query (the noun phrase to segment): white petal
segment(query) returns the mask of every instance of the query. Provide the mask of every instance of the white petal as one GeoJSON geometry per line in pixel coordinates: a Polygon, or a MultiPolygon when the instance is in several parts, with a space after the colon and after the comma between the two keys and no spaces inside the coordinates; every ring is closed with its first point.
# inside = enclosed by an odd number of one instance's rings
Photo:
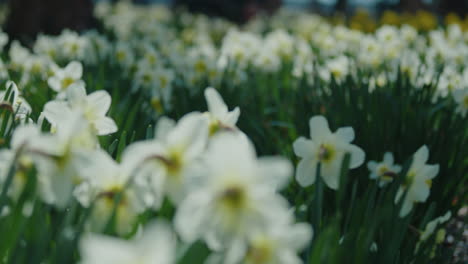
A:
{"type": "Polygon", "coordinates": [[[355,137],[355,135],[354,131],[352,127],[341,127],[343,128],[339,128],[336,132],[336,135],[340,138],[347,142],[348,143],[353,141],[355,137]]]}
{"type": "Polygon", "coordinates": [[[287,242],[287,246],[297,251],[299,251],[305,248],[312,238],[313,234],[313,230],[309,224],[301,223],[297,223],[299,224],[296,224],[289,230],[288,235],[289,238],[287,242]]]}
{"type": "Polygon", "coordinates": [[[275,157],[266,157],[258,159],[259,170],[259,174],[264,177],[265,183],[271,186],[276,190],[283,188],[288,182],[292,173],[293,169],[291,163],[287,160],[283,158],[275,157]]]}
{"type": "Polygon", "coordinates": [[[402,217],[404,217],[409,214],[409,213],[413,207],[413,201],[411,201],[407,197],[403,203],[399,216],[402,217]]]}
{"type": "Polygon", "coordinates": [[[327,119],[323,116],[315,116],[311,118],[309,122],[310,132],[311,139],[314,141],[321,141],[329,135],[331,134],[331,132],[329,128],[327,119]]]}
{"type": "Polygon", "coordinates": [[[431,179],[437,176],[437,175],[439,171],[439,165],[437,164],[435,165],[424,165],[420,172],[426,179],[431,179]]]}
{"type": "Polygon", "coordinates": [[[224,120],[224,121],[226,125],[235,126],[237,122],[240,115],[240,111],[239,107],[236,107],[233,111],[229,112],[226,116],[226,120],[224,120]]]}
{"type": "Polygon", "coordinates": [[[159,140],[165,140],[170,131],[175,127],[176,123],[174,120],[164,116],[160,117],[157,123],[155,130],[155,138],[159,140]]]}
{"type": "Polygon", "coordinates": [[[296,155],[303,158],[311,158],[314,154],[315,146],[314,142],[303,137],[299,137],[293,144],[293,149],[296,155]]]}
{"type": "Polygon", "coordinates": [[[72,104],[72,106],[75,102],[78,103],[82,102],[85,100],[86,96],[86,90],[83,83],[81,83],[77,82],[72,84],[67,88],[67,93],[66,91],[67,98],[72,104]]]}
{"type": "Polygon", "coordinates": [[[176,231],[178,232],[182,240],[189,243],[193,242],[200,237],[203,232],[204,226],[203,226],[206,222],[208,215],[210,204],[210,196],[200,192],[200,193],[193,194],[183,201],[179,207],[176,213],[174,223],[176,231]]]}
{"type": "Polygon", "coordinates": [[[369,161],[367,164],[367,168],[371,171],[375,171],[377,166],[377,162],[373,161],[369,161]]]}
{"type": "Polygon", "coordinates": [[[114,120],[108,117],[102,117],[94,122],[94,125],[97,131],[98,135],[106,135],[111,134],[117,131],[118,129],[117,125],[116,125],[114,120]]]}
{"type": "Polygon", "coordinates": [[[53,76],[48,79],[48,84],[51,89],[57,92],[61,91],[61,82],[59,78],[55,76],[53,76]]]}
{"type": "Polygon", "coordinates": [[[241,262],[245,255],[247,251],[247,246],[245,242],[243,240],[239,239],[235,239],[230,246],[226,253],[225,261],[222,263],[227,264],[237,264],[241,262]]]}
{"type": "Polygon", "coordinates": [[[163,155],[164,151],[163,146],[159,142],[152,140],[145,140],[147,141],[142,141],[130,144],[125,149],[122,155],[122,164],[129,168],[129,171],[133,170],[138,167],[141,167],[145,161],[149,161],[147,160],[152,158],[151,157],[159,155],[163,155]]]}
{"type": "Polygon", "coordinates": [[[217,117],[220,116],[224,116],[228,111],[228,109],[222,98],[218,92],[213,88],[209,88],[205,89],[205,98],[207,102],[209,112],[210,112],[217,117]]]}
{"type": "Polygon", "coordinates": [[[51,124],[56,125],[60,124],[68,119],[69,115],[71,111],[66,102],[62,101],[52,101],[45,104],[44,108],[44,112],[43,112],[45,117],[51,124]]]}
{"type": "Polygon", "coordinates": [[[341,165],[343,157],[341,154],[340,157],[331,162],[327,163],[323,163],[321,166],[321,176],[326,185],[330,188],[334,190],[337,190],[339,186],[339,180],[341,168],[341,165]]]}
{"type": "Polygon", "coordinates": [[[413,164],[423,164],[427,162],[429,155],[429,150],[427,146],[425,145],[421,146],[416,152],[413,157],[413,164]]]}
{"type": "Polygon", "coordinates": [[[15,130],[15,132],[12,137],[11,146],[14,150],[18,148],[23,144],[29,141],[36,141],[40,134],[39,128],[35,125],[31,124],[28,124],[17,127],[15,130]]]}
{"type": "Polygon", "coordinates": [[[111,237],[90,234],[83,237],[80,242],[80,251],[82,259],[81,264],[116,263],[127,263],[131,262],[136,255],[129,243],[124,240],[118,239],[111,237]]]}
{"type": "Polygon", "coordinates": [[[426,201],[429,195],[429,188],[426,183],[425,181],[421,182],[415,181],[412,185],[408,194],[409,197],[410,195],[411,200],[422,202],[426,201]]]}
{"type": "Polygon", "coordinates": [[[386,152],[383,157],[383,159],[384,163],[388,165],[392,165],[394,162],[393,154],[390,152],[386,152]]]}
{"type": "Polygon", "coordinates": [[[83,72],[83,67],[81,63],[76,61],[72,61],[66,66],[65,70],[69,76],[76,80],[81,79],[83,72]]]}
{"type": "Polygon", "coordinates": [[[351,145],[349,150],[351,154],[350,167],[352,169],[356,168],[360,166],[364,163],[365,159],[365,152],[360,148],[354,145],[351,145]]]}
{"type": "Polygon", "coordinates": [[[167,143],[174,146],[183,146],[185,149],[185,157],[188,159],[192,159],[200,155],[205,149],[208,137],[208,125],[206,124],[206,120],[201,114],[197,113],[191,113],[186,115],[181,119],[179,121],[176,127],[172,130],[167,139],[167,143]]]}
{"type": "Polygon", "coordinates": [[[316,178],[316,169],[317,161],[309,159],[302,159],[299,163],[296,170],[296,179],[300,186],[305,187],[312,185],[315,182],[316,178]]]}
{"type": "Polygon", "coordinates": [[[111,97],[107,91],[100,90],[92,93],[88,95],[87,99],[88,103],[92,108],[92,109],[98,113],[98,115],[104,116],[106,114],[110,107],[111,103],[111,97]]]}

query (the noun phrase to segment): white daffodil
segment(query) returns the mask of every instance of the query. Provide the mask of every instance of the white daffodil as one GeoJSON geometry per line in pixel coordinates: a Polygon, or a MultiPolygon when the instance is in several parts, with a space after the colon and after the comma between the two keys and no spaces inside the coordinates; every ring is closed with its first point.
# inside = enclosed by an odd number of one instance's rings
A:
{"type": "Polygon", "coordinates": [[[200,164],[199,159],[205,150],[208,134],[206,119],[199,113],[189,113],[180,119],[176,125],[174,121],[164,117],[160,118],[156,128],[156,139],[144,141],[132,144],[126,149],[123,155],[123,159],[128,161],[136,170],[136,184],[141,184],[151,189],[155,196],[155,199],[152,206],[158,208],[161,204],[162,200],[161,193],[167,194],[172,202],[177,204],[185,197],[187,180],[197,173],[200,164]]]}
{"type": "Polygon", "coordinates": [[[425,228],[423,232],[420,237],[420,241],[428,240],[427,239],[428,237],[433,234],[437,226],[446,222],[451,218],[451,213],[449,210],[445,215],[438,217],[428,223],[425,228]]]}
{"type": "Polygon", "coordinates": [[[389,183],[393,181],[393,180],[401,170],[401,166],[394,164],[393,154],[389,152],[386,152],[383,157],[383,162],[369,161],[367,164],[367,166],[370,171],[370,179],[374,179],[379,181],[379,186],[382,187],[389,183]]]}
{"type": "MultiPolygon", "coordinates": [[[[22,96],[21,98],[18,88],[14,82],[8,81],[6,84],[6,88],[4,91],[0,91],[0,107],[9,111],[14,115],[14,120],[21,122],[25,122],[28,116],[31,112],[31,107],[22,96]]],[[[12,124],[13,120],[9,119],[6,129],[9,129],[12,124]]],[[[5,115],[0,115],[0,124],[4,122],[5,115]]]]}
{"type": "Polygon", "coordinates": [[[136,222],[138,215],[145,209],[143,200],[142,193],[135,189],[135,186],[131,180],[131,171],[125,163],[119,164],[114,161],[107,153],[101,150],[96,151],[88,154],[86,158],[86,166],[82,166],[81,173],[83,177],[83,181],[75,190],[74,195],[81,204],[86,207],[93,201],[93,209],[89,224],[92,230],[97,231],[102,231],[112,215],[114,208],[116,208],[116,229],[119,234],[124,235],[129,234],[132,230],[136,222]],[[120,198],[116,204],[119,194],[120,198]]]}
{"type": "Polygon", "coordinates": [[[295,154],[301,158],[296,171],[296,179],[301,186],[305,187],[313,184],[316,179],[317,164],[320,162],[321,166],[320,174],[327,186],[336,190],[339,186],[339,181],[340,171],[343,159],[346,153],[351,154],[350,165],[351,169],[357,168],[364,162],[365,154],[363,150],[355,145],[350,144],[354,139],[354,131],[352,127],[347,127],[339,128],[334,134],[330,131],[327,120],[322,116],[313,116],[309,122],[311,140],[301,137],[296,140],[293,144],[295,154]]]}
{"type": "MultiPolygon", "coordinates": [[[[14,173],[13,178],[8,188],[7,195],[16,201],[19,198],[22,192],[28,181],[26,173],[32,168],[33,162],[31,158],[26,154],[20,154],[17,156],[16,165],[17,165],[16,170],[14,173]]],[[[9,172],[12,167],[15,161],[15,157],[18,153],[19,149],[2,149],[0,152],[0,185],[2,188],[7,178],[9,172]]]]}
{"type": "Polygon", "coordinates": [[[63,98],[66,92],[70,85],[76,83],[80,83],[84,85],[84,82],[81,80],[83,72],[83,68],[81,63],[76,61],[71,61],[64,69],[57,68],[52,76],[48,80],[48,84],[50,88],[57,92],[59,98],[63,98]]]}
{"type": "Polygon", "coordinates": [[[228,111],[227,106],[218,92],[214,88],[208,87],[204,92],[208,107],[208,111],[204,114],[209,118],[209,130],[210,136],[221,130],[238,130],[236,126],[240,113],[239,107],[236,107],[233,111],[228,111]]]}
{"type": "Polygon", "coordinates": [[[413,207],[414,203],[421,202],[425,202],[429,196],[430,188],[432,184],[432,179],[439,173],[439,164],[434,165],[426,164],[428,160],[429,154],[429,149],[425,145],[420,148],[417,151],[413,156],[412,163],[407,173],[405,181],[400,188],[395,198],[395,203],[399,202],[405,192],[406,194],[400,213],[400,217],[404,217],[410,212],[413,207]]]}
{"type": "Polygon", "coordinates": [[[126,42],[118,42],[115,46],[114,55],[112,58],[114,61],[125,69],[129,69],[134,63],[135,59],[135,56],[132,49],[131,48],[126,42]]]}
{"type": "Polygon", "coordinates": [[[174,71],[170,69],[161,68],[157,68],[155,71],[155,80],[156,86],[152,88],[152,93],[156,96],[163,99],[164,105],[165,103],[166,108],[170,109],[171,105],[172,91],[173,86],[172,85],[175,75],[174,71]]]}
{"type": "Polygon", "coordinates": [[[461,89],[455,90],[452,94],[455,101],[458,105],[456,109],[456,111],[462,115],[462,117],[465,117],[467,115],[468,111],[468,88],[464,88],[466,89],[461,89]]]}
{"type": "Polygon", "coordinates": [[[46,104],[44,108],[44,115],[49,122],[54,125],[60,124],[67,117],[71,111],[77,111],[82,113],[84,117],[91,125],[97,135],[105,135],[113,133],[117,131],[117,127],[113,119],[106,116],[111,104],[111,98],[107,91],[96,91],[86,96],[86,91],[83,83],[77,83],[69,86],[66,93],[66,97],[67,101],[57,100],[51,101],[46,104]]]}
{"type": "MultiPolygon", "coordinates": [[[[30,167],[34,164],[38,172],[38,185],[40,197],[47,203],[53,204],[62,209],[70,201],[72,190],[76,182],[82,181],[79,173],[79,169],[83,164],[79,162],[81,151],[87,148],[95,148],[97,145],[97,141],[91,134],[87,133],[87,122],[79,117],[81,115],[74,114],[69,116],[69,119],[59,127],[58,131],[54,134],[47,134],[41,133],[39,128],[31,123],[17,128],[12,138],[10,154],[6,154],[6,158],[21,151],[18,161],[20,165],[26,169],[30,167]]],[[[18,176],[18,184],[14,183],[14,185],[22,186],[26,180],[20,170],[18,176]]]]}
{"type": "Polygon", "coordinates": [[[263,229],[251,233],[248,238],[246,244],[240,241],[224,254],[217,254],[210,256],[208,264],[214,263],[236,264],[240,263],[249,264],[300,264],[304,262],[296,255],[306,247],[312,237],[312,229],[309,224],[299,223],[295,223],[291,213],[286,213],[282,215],[278,215],[271,225],[263,229]]]}
{"type": "MultiPolygon", "coordinates": [[[[93,133],[88,122],[84,119],[80,113],[72,112],[57,126],[57,131],[53,134],[29,140],[34,143],[35,148],[31,150],[35,155],[38,160],[36,164],[39,174],[39,180],[44,191],[46,202],[51,203],[61,208],[67,205],[72,195],[72,191],[75,186],[83,180],[82,176],[80,172],[83,165],[82,157],[87,155],[88,151],[96,149],[98,145],[97,138],[93,133]]],[[[28,133],[22,136],[23,140],[27,140],[28,133]]]]}
{"type": "Polygon", "coordinates": [[[129,263],[148,264],[175,264],[176,248],[177,241],[175,236],[168,224],[161,222],[157,222],[149,225],[143,232],[142,236],[129,241],[122,239],[100,235],[89,234],[84,236],[80,242],[81,264],[125,264],[129,263]]]}
{"type": "Polygon", "coordinates": [[[234,245],[237,240],[244,241],[251,235],[254,230],[260,230],[274,221],[282,214],[287,212],[287,202],[275,192],[286,184],[292,171],[290,163],[284,159],[275,157],[257,159],[253,145],[245,137],[230,133],[222,133],[214,137],[209,146],[205,157],[206,171],[185,199],[178,208],[175,218],[175,226],[176,230],[184,241],[192,242],[202,237],[211,249],[216,250],[227,249],[234,245]]]}

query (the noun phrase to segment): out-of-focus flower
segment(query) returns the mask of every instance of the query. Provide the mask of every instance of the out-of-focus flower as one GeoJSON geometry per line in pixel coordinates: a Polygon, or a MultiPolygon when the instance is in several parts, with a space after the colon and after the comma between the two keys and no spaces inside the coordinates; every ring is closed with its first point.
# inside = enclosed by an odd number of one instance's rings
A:
{"type": "Polygon", "coordinates": [[[97,150],[86,155],[86,166],[82,168],[81,173],[83,180],[75,190],[74,195],[82,205],[86,207],[93,201],[92,213],[89,222],[91,229],[98,232],[103,230],[108,222],[115,208],[116,230],[120,235],[125,235],[130,233],[136,222],[138,214],[144,211],[145,207],[143,197],[145,193],[137,190],[131,178],[131,170],[124,161],[120,164],[116,163],[108,154],[101,150],[97,150]]]}
{"type": "Polygon", "coordinates": [[[275,192],[286,184],[292,170],[289,162],[280,158],[263,158],[257,159],[253,146],[245,137],[230,133],[222,133],[215,136],[210,143],[205,158],[206,169],[205,173],[196,184],[192,186],[192,190],[180,205],[175,216],[175,228],[185,242],[192,242],[200,238],[204,239],[212,250],[228,249],[232,246],[236,246],[237,241],[242,244],[252,235],[255,230],[261,230],[286,213],[286,201],[275,192]]]}
{"type": "Polygon", "coordinates": [[[468,88],[464,88],[466,89],[460,89],[453,92],[452,94],[455,101],[458,105],[456,109],[456,111],[462,115],[464,117],[465,117],[468,111],[468,88]]]}
{"type": "MultiPolygon", "coordinates": [[[[14,82],[8,81],[6,85],[6,89],[4,91],[0,91],[0,104],[3,109],[10,111],[15,120],[23,123],[27,121],[27,117],[31,112],[31,107],[25,99],[21,96],[18,88],[14,82]]],[[[5,129],[9,129],[13,122],[14,121],[10,119],[5,129]]],[[[0,117],[0,123],[3,123],[5,118],[2,114],[0,117]]]]}
{"type": "Polygon", "coordinates": [[[149,225],[143,232],[142,236],[129,241],[122,239],[100,235],[88,234],[80,242],[81,264],[105,264],[128,263],[151,264],[174,264],[175,262],[177,240],[169,225],[163,222],[157,222],[149,225]]]}
{"type": "Polygon", "coordinates": [[[84,117],[90,124],[97,135],[105,135],[113,133],[117,131],[117,127],[113,119],[106,116],[111,104],[111,98],[107,91],[96,91],[86,96],[86,91],[82,83],[75,83],[70,85],[66,92],[66,97],[67,101],[57,100],[51,101],[46,104],[44,108],[44,115],[51,124],[56,125],[58,124],[68,117],[70,111],[76,111],[82,113],[84,117]]]}
{"type": "Polygon", "coordinates": [[[256,264],[300,264],[304,262],[296,255],[305,248],[312,237],[312,229],[308,224],[300,223],[295,224],[291,214],[278,215],[278,219],[262,230],[258,230],[250,234],[246,243],[237,242],[225,255],[223,262],[221,256],[217,254],[210,257],[210,263],[235,263],[256,264]]]}
{"type": "Polygon", "coordinates": [[[153,140],[141,141],[128,146],[123,155],[124,159],[129,161],[134,168],[138,168],[136,171],[137,183],[150,189],[155,196],[151,206],[157,208],[161,205],[163,196],[159,194],[167,194],[172,202],[177,204],[185,197],[187,190],[187,183],[192,176],[198,174],[200,163],[200,158],[205,150],[208,134],[208,126],[204,117],[199,113],[189,113],[179,120],[176,125],[174,121],[164,117],[160,118],[156,128],[156,138],[153,140]]]}
{"type": "Polygon", "coordinates": [[[366,164],[371,173],[369,177],[372,179],[378,180],[380,188],[389,183],[393,181],[393,180],[398,174],[401,170],[401,166],[394,164],[393,154],[389,152],[386,152],[383,157],[383,162],[370,161],[366,164]]]}
{"type": "Polygon", "coordinates": [[[205,90],[205,98],[208,106],[208,110],[205,114],[209,120],[209,131],[210,135],[212,135],[219,131],[228,130],[232,130],[237,131],[236,123],[240,114],[240,110],[238,106],[233,111],[228,111],[227,106],[218,92],[213,88],[210,87],[205,90]]]}
{"type": "Polygon", "coordinates": [[[436,218],[428,223],[427,224],[423,232],[420,237],[420,240],[424,241],[425,240],[431,235],[433,234],[437,226],[446,222],[451,218],[451,213],[449,210],[447,213],[442,216],[436,218]]]}
{"type": "Polygon", "coordinates": [[[62,69],[58,68],[54,73],[48,80],[48,84],[50,88],[57,92],[59,98],[63,98],[65,96],[66,92],[70,85],[75,83],[80,84],[84,86],[84,82],[81,80],[83,72],[83,68],[81,62],[71,61],[66,67],[62,69]]]}

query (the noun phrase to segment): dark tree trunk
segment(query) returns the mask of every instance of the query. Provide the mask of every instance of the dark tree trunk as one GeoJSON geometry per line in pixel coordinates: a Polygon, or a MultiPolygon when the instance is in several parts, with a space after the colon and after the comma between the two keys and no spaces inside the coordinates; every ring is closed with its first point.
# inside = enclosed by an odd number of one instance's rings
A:
{"type": "Polygon", "coordinates": [[[338,0],[335,6],[335,11],[342,12],[346,12],[347,6],[347,0],[338,0]]]}
{"type": "Polygon", "coordinates": [[[415,12],[416,11],[424,8],[425,6],[422,0],[400,0],[399,7],[400,10],[403,11],[415,12]]]}
{"type": "Polygon", "coordinates": [[[187,7],[189,11],[202,13],[213,16],[223,17],[238,23],[243,23],[247,21],[258,12],[263,11],[271,13],[281,6],[282,0],[175,0],[175,6],[183,6],[187,7]]]}
{"type": "Polygon", "coordinates": [[[9,0],[10,13],[5,26],[5,30],[12,38],[19,39],[23,41],[27,41],[35,38],[38,33],[53,34],[59,34],[62,30],[67,28],[72,30],[81,31],[95,26],[95,21],[93,17],[93,0],[9,0]]]}
{"type": "Polygon", "coordinates": [[[455,13],[463,17],[468,15],[468,0],[442,0],[444,1],[439,1],[439,9],[441,13],[441,14],[446,15],[449,13],[455,13]]]}

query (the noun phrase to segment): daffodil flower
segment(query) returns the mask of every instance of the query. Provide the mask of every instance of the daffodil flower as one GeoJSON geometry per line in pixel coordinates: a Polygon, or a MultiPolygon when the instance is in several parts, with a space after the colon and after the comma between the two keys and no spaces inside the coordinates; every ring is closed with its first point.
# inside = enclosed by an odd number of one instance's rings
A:
{"type": "Polygon", "coordinates": [[[207,264],[215,263],[238,264],[236,263],[255,264],[299,264],[303,263],[301,259],[297,254],[306,247],[312,237],[313,233],[311,225],[303,223],[294,223],[294,216],[289,212],[277,215],[275,221],[273,221],[260,230],[256,230],[249,235],[245,243],[239,239],[228,251],[221,254],[217,253],[210,256],[207,264]]]}
{"type": "Polygon", "coordinates": [[[211,249],[220,250],[227,248],[237,240],[244,241],[254,230],[258,230],[264,227],[286,212],[287,202],[275,192],[286,184],[292,170],[290,163],[282,158],[271,157],[257,159],[253,145],[245,137],[230,133],[222,133],[213,137],[208,149],[205,158],[206,169],[205,174],[199,182],[190,192],[178,208],[175,218],[175,224],[176,230],[184,241],[192,242],[202,237],[211,249]]]}
{"type": "Polygon", "coordinates": [[[97,150],[93,152],[88,152],[86,159],[86,166],[82,166],[81,173],[83,179],[82,183],[75,189],[74,194],[77,199],[83,206],[88,207],[91,202],[94,202],[93,210],[90,218],[89,225],[91,229],[98,232],[103,230],[113,212],[116,207],[116,229],[119,234],[125,235],[130,233],[136,222],[138,215],[145,210],[144,193],[137,189],[131,178],[131,169],[124,160],[121,164],[116,162],[105,152],[101,150],[97,150]]]}
{"type": "Polygon", "coordinates": [[[132,240],[127,240],[101,235],[89,234],[85,235],[80,242],[81,264],[95,264],[99,263],[103,264],[118,263],[158,264],[175,264],[176,249],[177,241],[175,235],[166,222],[156,222],[149,225],[143,232],[142,236],[136,238],[132,240]]]}
{"type": "Polygon", "coordinates": [[[405,181],[399,189],[395,198],[395,203],[399,202],[405,192],[406,192],[405,199],[404,199],[400,213],[400,217],[406,216],[411,210],[416,202],[425,202],[429,196],[432,180],[439,172],[439,164],[433,165],[427,164],[429,153],[428,147],[424,145],[416,151],[413,157],[412,163],[407,173],[405,181]]]}
{"type": "MultiPolygon", "coordinates": [[[[458,112],[462,117],[466,117],[466,116],[468,112],[468,88],[464,88],[466,89],[460,89],[453,91],[453,93],[452,94],[454,99],[457,104],[456,112],[458,112]]],[[[468,83],[468,77],[467,78],[467,85],[468,83]]],[[[466,74],[467,76],[468,76],[468,74],[466,74]]]]}
{"type": "Polygon", "coordinates": [[[208,110],[205,114],[209,120],[209,130],[210,136],[221,130],[238,130],[236,126],[240,113],[239,107],[236,107],[233,111],[228,111],[227,106],[218,92],[213,88],[209,87],[204,91],[206,101],[208,105],[208,110]]]}
{"type": "Polygon", "coordinates": [[[394,164],[393,154],[389,152],[384,153],[383,162],[369,161],[367,166],[370,171],[370,179],[374,179],[379,181],[379,186],[382,187],[389,183],[393,181],[393,180],[398,174],[401,170],[401,166],[394,164]]]}
{"type": "Polygon", "coordinates": [[[311,140],[301,137],[293,143],[293,147],[295,154],[301,158],[296,171],[296,179],[301,186],[305,187],[314,184],[316,178],[317,164],[321,163],[321,169],[320,174],[324,181],[328,187],[336,190],[339,186],[339,179],[340,171],[343,159],[346,153],[351,154],[350,165],[350,169],[358,168],[364,162],[365,154],[363,150],[355,145],[350,144],[354,139],[354,131],[352,127],[347,127],[339,128],[334,134],[330,131],[327,120],[322,116],[313,116],[309,122],[311,140]]]}
{"type": "Polygon", "coordinates": [[[164,117],[160,118],[156,128],[156,138],[153,140],[148,140],[131,144],[125,151],[123,156],[136,170],[137,181],[151,189],[156,197],[153,206],[158,209],[162,201],[161,193],[167,194],[172,202],[177,204],[185,197],[186,191],[187,180],[198,173],[200,164],[199,160],[204,151],[206,146],[208,133],[206,119],[199,113],[190,113],[181,118],[176,124],[174,121],[164,117]]]}
{"type": "MultiPolygon", "coordinates": [[[[31,112],[31,107],[28,103],[24,98],[20,96],[19,90],[15,83],[9,80],[6,84],[6,90],[0,92],[0,107],[9,110],[13,116],[15,120],[22,122],[26,121],[28,116],[31,112]],[[8,91],[10,91],[9,98],[6,98],[8,91]]],[[[8,130],[14,121],[11,118],[8,122],[6,129],[8,130]]],[[[0,116],[0,123],[3,123],[5,118],[4,115],[0,116]]]]}
{"type": "Polygon", "coordinates": [[[63,98],[66,92],[70,85],[76,83],[80,83],[84,85],[84,82],[81,80],[83,72],[83,68],[81,63],[76,61],[71,61],[64,69],[57,68],[52,76],[48,79],[48,83],[49,87],[58,93],[57,96],[59,98],[63,98]]]}
{"type": "Polygon", "coordinates": [[[69,112],[74,111],[81,112],[85,119],[91,124],[92,128],[96,133],[98,135],[107,135],[117,131],[117,127],[113,119],[106,116],[111,104],[111,98],[107,91],[96,91],[86,96],[86,91],[83,84],[73,84],[67,89],[66,96],[67,101],[59,100],[49,101],[44,108],[44,115],[49,122],[54,125],[59,125],[69,114],[69,112]]]}

